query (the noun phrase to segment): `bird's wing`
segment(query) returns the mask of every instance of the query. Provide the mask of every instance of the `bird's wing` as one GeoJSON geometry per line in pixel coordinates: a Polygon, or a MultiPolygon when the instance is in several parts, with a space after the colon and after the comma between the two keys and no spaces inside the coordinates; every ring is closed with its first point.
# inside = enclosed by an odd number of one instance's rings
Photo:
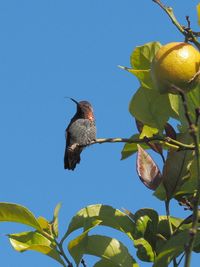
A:
{"type": "Polygon", "coordinates": [[[86,119],[78,119],[72,123],[68,129],[67,134],[67,144],[69,145],[74,143],[78,143],[80,145],[85,145],[89,143],[90,143],[90,141],[95,139],[96,138],[96,134],[95,127],[91,127],[92,123],[90,120],[86,119]]]}

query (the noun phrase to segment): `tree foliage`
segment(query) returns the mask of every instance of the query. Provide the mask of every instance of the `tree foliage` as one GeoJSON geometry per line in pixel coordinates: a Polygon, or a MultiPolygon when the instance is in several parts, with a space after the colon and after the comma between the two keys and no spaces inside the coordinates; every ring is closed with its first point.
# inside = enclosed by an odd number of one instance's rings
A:
{"type": "MultiPolygon", "coordinates": [[[[135,267],[139,266],[137,262],[124,244],[115,238],[94,233],[96,229],[105,226],[121,232],[130,239],[138,257],[142,261],[151,263],[152,267],[167,266],[172,262],[174,267],[179,265],[185,254],[185,267],[189,267],[191,251],[198,253],[200,249],[200,236],[198,219],[199,215],[198,209],[200,196],[199,187],[200,174],[199,169],[199,124],[200,90],[199,85],[185,96],[182,92],[178,95],[170,94],[161,94],[153,84],[151,76],[151,63],[156,53],[162,45],[158,42],[151,42],[135,48],[130,57],[130,67],[119,67],[135,76],[139,81],[139,87],[133,95],[129,105],[129,111],[136,123],[138,132],[133,133],[121,152],[123,160],[137,152],[137,169],[138,175],[144,185],[153,191],[154,196],[165,204],[166,210],[166,215],[159,215],[155,209],[143,209],[133,212],[126,210],[122,211],[110,206],[99,204],[90,205],[77,212],[71,220],[64,235],[60,236],[58,226],[60,203],[56,206],[51,222],[43,217],[36,218],[33,213],[23,206],[11,203],[0,203],[0,222],[14,222],[27,225],[33,229],[27,232],[15,233],[7,235],[13,248],[20,252],[32,250],[42,253],[52,258],[64,266],[70,267],[74,265],[64,249],[68,248],[68,254],[74,261],[76,266],[82,265],[87,266],[83,258],[85,254],[96,256],[100,258],[94,266],[99,267],[135,267]],[[169,204],[173,198],[180,204],[193,213],[186,219],[170,216],[169,204]],[[163,167],[161,171],[148,151],[153,151],[159,154],[163,162],[163,167]],[[74,239],[70,239],[70,234],[75,233],[77,229],[81,230],[74,239]],[[64,243],[68,239],[68,247],[64,243]],[[175,121],[172,127],[171,120],[175,121]]],[[[194,43],[199,50],[200,46],[197,39],[197,34],[190,29],[182,27],[177,21],[171,9],[163,6],[161,2],[154,0],[165,11],[178,29],[185,36],[186,40],[194,43]]],[[[198,21],[200,21],[200,3],[197,7],[198,21]]]]}

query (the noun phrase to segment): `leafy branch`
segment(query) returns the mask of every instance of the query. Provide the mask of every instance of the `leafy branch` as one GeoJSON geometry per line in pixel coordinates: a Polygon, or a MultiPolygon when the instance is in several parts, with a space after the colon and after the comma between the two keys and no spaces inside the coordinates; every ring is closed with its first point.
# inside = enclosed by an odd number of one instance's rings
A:
{"type": "MultiPolygon", "coordinates": [[[[193,123],[189,113],[187,102],[185,94],[183,90],[173,85],[174,89],[178,91],[181,97],[185,114],[185,117],[188,123],[189,127],[189,132],[193,140],[195,148],[195,153],[197,165],[197,177],[198,181],[197,190],[194,200],[193,207],[192,226],[189,231],[189,240],[185,247],[185,267],[189,267],[190,266],[192,250],[193,250],[195,239],[197,234],[198,218],[199,207],[200,197],[200,160],[199,137],[198,123],[199,117],[199,109],[196,109],[196,118],[195,123],[193,123]]],[[[172,8],[164,6],[160,0],[152,0],[157,4],[165,11],[173,23],[176,27],[184,36],[186,41],[189,41],[195,44],[200,51],[200,43],[196,37],[200,34],[193,31],[190,26],[190,21],[188,15],[186,18],[189,27],[182,26],[177,20],[175,16],[172,8]]],[[[199,70],[196,75],[199,76],[199,70]]]]}
{"type": "Polygon", "coordinates": [[[185,112],[185,116],[188,122],[189,128],[189,132],[191,136],[193,139],[195,146],[195,151],[197,166],[197,177],[198,181],[197,190],[196,194],[194,198],[193,207],[192,226],[189,231],[189,240],[185,248],[185,267],[189,267],[190,266],[191,256],[194,245],[195,239],[197,234],[198,222],[199,209],[200,197],[200,157],[199,140],[199,136],[198,123],[199,113],[197,108],[196,115],[196,120],[195,125],[191,120],[188,108],[187,101],[184,91],[179,88],[175,86],[173,86],[179,93],[182,99],[183,105],[185,112]]]}

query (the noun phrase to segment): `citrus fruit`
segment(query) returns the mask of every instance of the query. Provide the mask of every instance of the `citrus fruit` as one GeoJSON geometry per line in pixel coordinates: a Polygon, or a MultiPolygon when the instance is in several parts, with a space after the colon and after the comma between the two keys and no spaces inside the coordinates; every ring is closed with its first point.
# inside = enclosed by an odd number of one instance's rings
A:
{"type": "Polygon", "coordinates": [[[173,93],[175,94],[179,92],[172,87],[172,84],[182,89],[187,92],[195,88],[200,81],[200,75],[196,75],[200,68],[200,54],[198,50],[197,50],[191,45],[187,43],[179,42],[173,42],[165,45],[160,48],[156,54],[152,62],[151,69],[151,74],[154,85],[158,88],[161,93],[173,93]]]}

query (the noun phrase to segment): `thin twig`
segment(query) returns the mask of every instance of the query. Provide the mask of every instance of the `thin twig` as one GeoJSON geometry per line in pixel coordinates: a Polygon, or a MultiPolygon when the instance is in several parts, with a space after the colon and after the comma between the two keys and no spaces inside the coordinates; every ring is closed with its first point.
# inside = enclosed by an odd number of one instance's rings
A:
{"type": "Polygon", "coordinates": [[[160,6],[169,17],[172,22],[176,27],[184,36],[186,40],[191,42],[195,44],[198,49],[200,50],[200,44],[196,36],[198,36],[197,33],[192,31],[191,28],[185,27],[180,24],[176,18],[171,7],[168,7],[162,4],[163,3],[159,0],[151,0],[155,3],[160,6]]]}
{"type": "Polygon", "coordinates": [[[62,243],[60,243],[54,238],[51,237],[53,236],[50,236],[47,232],[43,231],[39,233],[41,233],[41,234],[52,242],[56,242],[55,243],[58,249],[59,254],[61,255],[68,265],[67,266],[65,265],[67,267],[73,267],[72,263],[70,261],[67,257],[63,249],[62,243]]]}
{"type": "Polygon", "coordinates": [[[183,253],[183,254],[179,260],[177,264],[177,266],[179,266],[185,255],[185,253],[183,253]]]}
{"type": "Polygon", "coordinates": [[[60,251],[61,256],[64,258],[68,265],[68,267],[73,267],[72,263],[70,262],[65,253],[63,248],[62,244],[58,242],[55,240],[56,244],[58,247],[60,251]]]}
{"type": "Polygon", "coordinates": [[[109,143],[147,143],[147,139],[148,141],[149,142],[160,142],[165,144],[165,145],[173,147],[178,149],[179,150],[183,149],[184,150],[194,150],[195,148],[193,144],[185,144],[169,137],[168,137],[157,136],[148,138],[146,137],[141,139],[139,138],[103,138],[99,138],[93,141],[89,144],[88,145],[98,144],[109,143]]]}
{"type": "Polygon", "coordinates": [[[82,267],[87,267],[86,263],[85,262],[83,258],[81,261],[81,264],[84,266],[82,267]]]}

